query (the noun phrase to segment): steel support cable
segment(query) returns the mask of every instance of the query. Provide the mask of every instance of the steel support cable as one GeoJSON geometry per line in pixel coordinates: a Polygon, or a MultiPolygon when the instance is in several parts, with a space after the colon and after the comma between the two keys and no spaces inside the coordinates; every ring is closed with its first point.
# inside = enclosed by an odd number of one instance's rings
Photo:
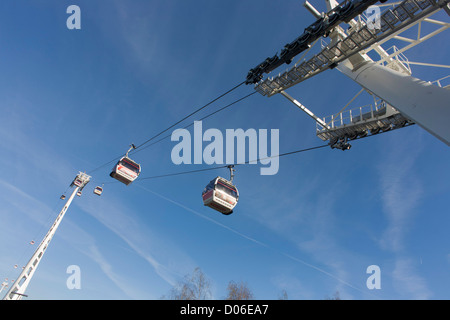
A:
{"type": "MultiPolygon", "coordinates": [[[[165,174],[161,175],[138,178],[136,181],[153,179],[174,176],[195,173],[220,169],[227,168],[231,165],[229,164],[225,165],[200,169],[181,172],[165,174]]],[[[267,157],[254,160],[248,160],[248,161],[236,164],[231,164],[234,166],[249,164],[251,162],[255,162],[269,159],[277,157],[281,157],[285,156],[314,150],[319,149],[326,147],[330,147],[330,144],[326,144],[313,147],[287,152],[274,156],[267,157]]],[[[371,137],[376,136],[392,131],[393,130],[383,131],[376,134],[369,135],[364,137],[359,137],[350,141],[355,141],[371,137]]],[[[109,184],[118,183],[118,181],[111,182],[107,182],[102,184],[109,184]]],[[[412,125],[410,124],[406,124],[405,127],[412,125]]]]}
{"type": "MultiPolygon", "coordinates": [[[[243,97],[238,99],[227,105],[203,117],[197,120],[198,121],[202,121],[217,113],[218,113],[247,98],[257,93],[256,91],[253,92],[243,97]]],[[[136,153],[145,149],[171,136],[171,134],[169,134],[158,140],[132,153],[136,153]]],[[[186,129],[194,124],[194,122],[193,122],[182,128],[186,129]]]]}
{"type": "MultiPolygon", "coordinates": [[[[297,150],[283,153],[278,155],[262,158],[254,160],[250,160],[236,164],[232,164],[235,166],[248,164],[251,162],[257,162],[263,160],[271,159],[273,158],[286,156],[299,153],[315,150],[327,147],[330,147],[330,144],[326,144],[297,150]]],[[[207,168],[188,171],[173,173],[166,174],[162,175],[154,176],[139,178],[135,181],[142,180],[146,180],[159,178],[187,174],[213,170],[226,168],[229,167],[229,164],[225,165],[207,168]]],[[[369,135],[364,137],[359,137],[350,141],[354,141],[364,139],[369,137],[378,136],[383,133],[390,132],[391,131],[384,131],[373,135],[369,135]]]]}
{"type": "Polygon", "coordinates": [[[193,115],[197,113],[205,108],[236,89],[245,83],[245,81],[242,82],[231,89],[212,100],[203,106],[194,111],[175,123],[146,141],[138,146],[137,145],[135,149],[137,149],[141,147],[156,138],[162,134],[180,123],[193,115]]]}
{"type": "MultiPolygon", "coordinates": [[[[133,151],[140,148],[144,145],[148,143],[180,123],[185,120],[202,110],[204,109],[213,103],[222,98],[226,95],[237,89],[245,83],[245,81],[243,81],[227,91],[217,97],[201,107],[192,112],[180,120],[176,122],[167,128],[150,138],[145,141],[139,145],[135,147],[133,151]]],[[[119,156],[115,158],[92,170],[88,172],[90,174],[116,161],[122,157],[123,156],[119,156]]],[[[242,100],[242,98],[238,100],[242,100]]]]}
{"type": "MultiPolygon", "coordinates": [[[[249,164],[251,162],[257,162],[263,160],[271,159],[273,158],[286,156],[303,152],[310,151],[326,147],[330,147],[328,146],[330,145],[327,144],[323,145],[307,148],[294,151],[288,152],[273,156],[258,159],[254,160],[249,160],[241,163],[235,164],[232,165],[234,166],[249,164]]],[[[207,168],[194,170],[175,173],[171,173],[162,175],[154,176],[139,178],[136,180],[146,180],[159,178],[180,175],[194,173],[219,169],[225,168],[229,167],[229,164],[226,165],[218,166],[207,168]]]]}

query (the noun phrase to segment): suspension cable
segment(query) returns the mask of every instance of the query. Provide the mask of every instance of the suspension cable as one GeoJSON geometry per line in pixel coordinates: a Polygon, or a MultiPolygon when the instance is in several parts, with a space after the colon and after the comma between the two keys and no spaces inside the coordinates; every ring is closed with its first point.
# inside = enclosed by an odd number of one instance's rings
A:
{"type": "Polygon", "coordinates": [[[143,143],[135,147],[137,148],[134,149],[138,149],[162,134],[180,123],[195,114],[202,110],[208,106],[226,95],[230,93],[245,83],[245,81],[242,82],[231,89],[212,100],[203,106],[194,111],[175,123],[159,133],[147,140],[143,143]]]}
{"type": "MultiPolygon", "coordinates": [[[[257,162],[262,160],[273,159],[271,158],[281,157],[285,156],[314,150],[326,147],[330,147],[328,146],[330,145],[327,144],[298,150],[284,153],[278,155],[262,158],[261,158],[254,160],[248,160],[244,162],[236,164],[233,165],[235,166],[248,164],[251,162],[257,162]]],[[[227,165],[218,166],[201,169],[194,170],[174,173],[171,173],[162,175],[139,178],[137,179],[139,180],[146,180],[159,178],[179,175],[195,173],[225,168],[229,167],[228,163],[227,165]]]]}
{"type": "MultiPolygon", "coordinates": [[[[148,139],[139,145],[135,147],[133,151],[135,151],[156,138],[165,132],[169,130],[183,121],[187,119],[210,105],[238,88],[243,85],[246,81],[243,81],[227,91],[217,97],[201,107],[197,109],[165,129],[152,137],[148,139]]],[[[116,161],[123,156],[119,156],[115,158],[88,172],[90,174],[116,161]]],[[[217,111],[211,114],[211,115],[220,111],[244,99],[252,94],[240,99],[217,111]]]]}
{"type": "MultiPolygon", "coordinates": [[[[256,162],[273,158],[286,156],[304,152],[315,150],[327,147],[330,147],[330,144],[326,144],[320,145],[313,147],[306,148],[293,151],[287,152],[277,155],[258,159],[254,160],[248,160],[242,163],[234,164],[234,166],[249,164],[251,162],[256,162]]],[[[170,173],[161,175],[139,178],[135,181],[146,180],[174,176],[188,174],[214,170],[221,169],[229,167],[229,164],[225,165],[200,169],[188,171],[174,173],[170,173]]],[[[385,131],[374,135],[370,135],[363,137],[359,137],[350,141],[355,141],[375,136],[388,132],[389,131],[385,131]]],[[[106,184],[115,183],[118,181],[114,181],[106,184]]]]}
{"type": "MultiPolygon", "coordinates": [[[[257,93],[256,91],[255,91],[251,93],[217,110],[203,117],[196,121],[202,121],[207,118],[226,109],[239,102],[257,93]]],[[[171,137],[171,133],[154,142],[140,149],[133,152],[132,150],[132,153],[136,153],[145,149],[169,137],[171,137]]],[[[193,122],[182,128],[186,129],[194,124],[194,122],[193,122]]]]}

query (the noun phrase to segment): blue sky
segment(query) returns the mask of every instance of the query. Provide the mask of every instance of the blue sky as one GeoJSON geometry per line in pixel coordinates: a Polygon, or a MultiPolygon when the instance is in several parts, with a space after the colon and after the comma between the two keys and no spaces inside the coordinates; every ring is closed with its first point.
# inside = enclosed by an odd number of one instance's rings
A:
{"type": "MultiPolygon", "coordinates": [[[[110,165],[94,172],[83,196],[74,200],[28,288],[29,299],[160,299],[178,280],[198,267],[211,279],[213,298],[223,299],[229,281],[245,281],[257,299],[276,299],[285,289],[290,299],[324,299],[339,291],[342,299],[447,299],[450,282],[450,241],[448,235],[449,147],[416,125],[355,142],[351,150],[343,152],[326,148],[281,158],[277,175],[260,176],[260,165],[238,166],[235,179],[241,197],[233,215],[224,216],[202,205],[201,190],[216,175],[229,175],[225,169],[165,178],[137,181],[128,187],[110,180],[110,165]],[[381,290],[368,290],[366,267],[377,264],[381,271],[381,290]],[[81,270],[81,290],[68,290],[66,268],[76,264],[81,270]],[[94,196],[92,188],[106,182],[102,197],[94,196]]],[[[29,242],[39,243],[64,203],[59,198],[79,171],[89,171],[123,154],[131,142],[138,145],[245,79],[248,71],[297,37],[314,20],[299,1],[142,1],[7,1],[0,3],[0,105],[1,163],[0,186],[0,277],[14,279],[20,271],[13,266],[25,264],[35,248],[29,242]],[[66,29],[66,8],[73,3],[81,8],[81,30],[66,29]]],[[[324,144],[315,134],[315,122],[281,96],[263,97],[257,94],[203,122],[203,129],[280,129],[280,153],[324,144]]],[[[361,88],[334,68],[287,91],[321,117],[338,112],[361,88]]],[[[176,143],[168,139],[136,153],[134,159],[142,165],[141,177],[206,168],[206,165],[174,165],[169,154],[176,143]]],[[[448,31],[405,53],[411,61],[446,64],[449,51],[448,31]]],[[[183,126],[253,91],[252,86],[243,86],[187,121],[183,126]]],[[[413,66],[413,75],[428,82],[447,76],[446,69],[413,66]]],[[[359,97],[352,106],[371,103],[369,95],[359,97]]],[[[310,1],[323,11],[323,1],[310,1]]]]}

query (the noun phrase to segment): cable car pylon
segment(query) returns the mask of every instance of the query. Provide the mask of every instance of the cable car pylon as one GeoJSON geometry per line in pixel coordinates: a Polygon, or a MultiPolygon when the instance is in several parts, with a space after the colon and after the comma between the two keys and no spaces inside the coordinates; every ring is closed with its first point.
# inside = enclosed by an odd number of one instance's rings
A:
{"type": "MultiPolygon", "coordinates": [[[[411,70],[404,52],[450,28],[450,23],[429,18],[443,9],[450,16],[450,0],[403,0],[397,3],[383,4],[379,6],[389,7],[378,15],[367,16],[364,11],[377,2],[370,0],[350,0],[339,3],[335,0],[325,0],[328,12],[322,14],[306,1],[304,6],[313,14],[317,21],[305,29],[304,33],[291,43],[287,44],[280,54],[268,59],[249,71],[246,84],[254,84],[255,90],[264,96],[270,97],[279,93],[306,113],[316,121],[316,134],[322,141],[329,141],[330,148],[345,150],[350,148],[348,141],[416,124],[424,129],[446,144],[450,147],[450,127],[448,126],[450,93],[449,87],[437,85],[411,76],[411,70]],[[336,69],[359,85],[373,97],[375,103],[344,111],[326,118],[320,118],[299,102],[284,91],[328,69],[336,69]],[[330,43],[321,38],[321,50],[307,59],[301,59],[294,66],[275,76],[263,79],[263,74],[268,74],[284,64],[289,64],[296,55],[304,51],[308,52],[320,37],[329,38],[330,43]],[[381,47],[389,40],[395,40],[407,43],[402,49],[392,45],[393,53],[389,53],[381,47]],[[421,27],[422,23],[433,24],[435,31],[430,31],[421,27]],[[413,26],[417,26],[417,38],[411,38],[409,34],[413,26]],[[373,52],[380,56],[381,60],[375,61],[367,54],[373,52]],[[347,30],[339,25],[344,23],[348,25],[347,30]]],[[[415,63],[421,65],[449,67],[437,64],[415,63]]]]}
{"type": "Polygon", "coordinates": [[[75,187],[71,195],[60,212],[44,238],[18,277],[18,280],[14,282],[2,300],[20,300],[26,295],[25,292],[49,244],[66,213],[76,194],[89,182],[91,177],[84,173],[80,172],[73,181],[71,185],[75,187]]]}

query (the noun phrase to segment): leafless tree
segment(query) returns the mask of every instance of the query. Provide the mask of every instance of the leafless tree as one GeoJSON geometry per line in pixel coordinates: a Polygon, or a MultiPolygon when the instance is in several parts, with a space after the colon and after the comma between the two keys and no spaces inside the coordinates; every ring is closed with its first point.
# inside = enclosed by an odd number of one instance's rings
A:
{"type": "Polygon", "coordinates": [[[336,291],[334,295],[332,296],[334,297],[329,298],[331,297],[326,297],[326,300],[341,300],[340,296],[339,291],[336,291]]]}
{"type": "Polygon", "coordinates": [[[286,291],[286,290],[283,289],[281,292],[281,293],[278,298],[280,300],[288,300],[288,295],[286,291]]]}
{"type": "Polygon", "coordinates": [[[253,299],[253,294],[249,288],[248,288],[247,284],[243,282],[237,283],[233,281],[230,281],[227,288],[227,295],[226,300],[249,300],[253,299]]]}
{"type": "MultiPolygon", "coordinates": [[[[172,288],[169,293],[168,299],[175,300],[206,300],[211,298],[211,287],[209,279],[204,274],[199,267],[196,267],[191,275],[187,275],[172,288]]],[[[161,298],[165,298],[164,296],[161,298]]]]}

